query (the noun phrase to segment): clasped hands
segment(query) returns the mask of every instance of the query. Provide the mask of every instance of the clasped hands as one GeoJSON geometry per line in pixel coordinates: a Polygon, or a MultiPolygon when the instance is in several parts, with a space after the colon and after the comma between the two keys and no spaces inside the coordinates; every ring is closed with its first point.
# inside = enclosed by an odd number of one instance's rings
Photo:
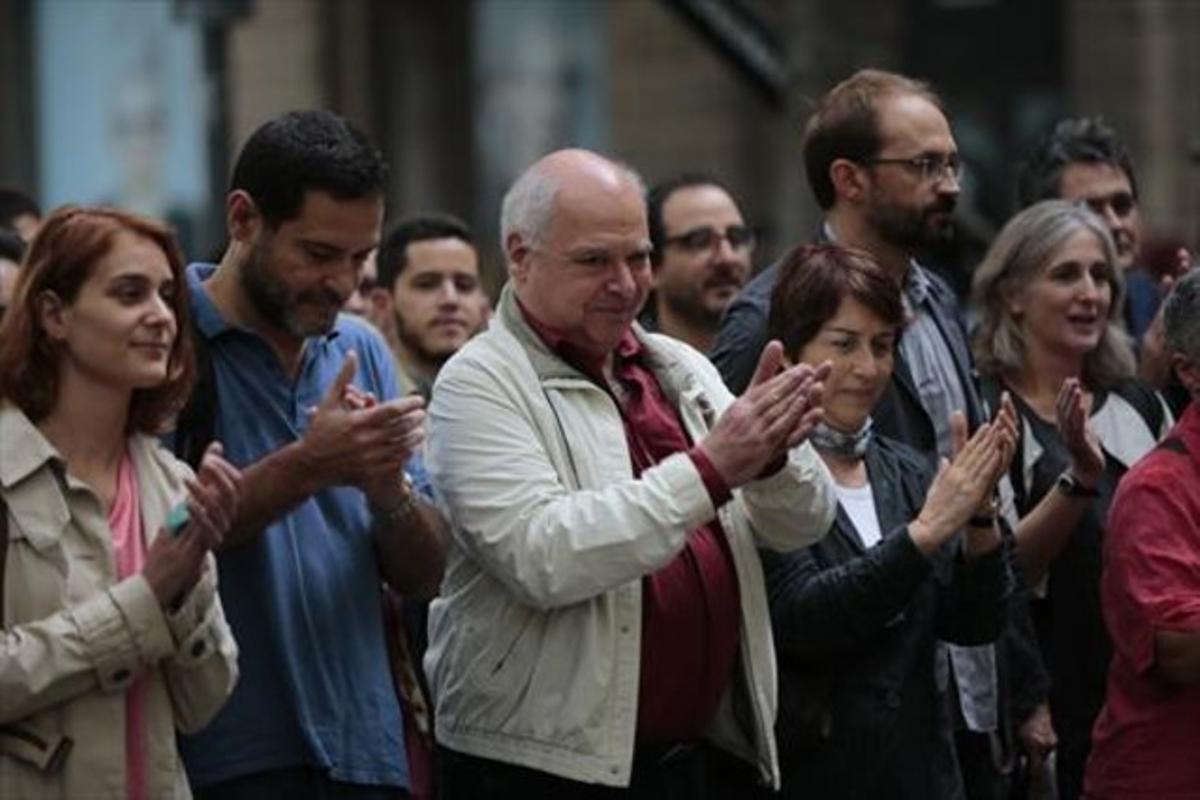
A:
{"type": "Polygon", "coordinates": [[[242,473],[223,457],[222,445],[218,442],[208,444],[194,477],[186,480],[188,520],[176,534],[160,531],[149,547],[141,572],[161,606],[167,609],[193,587],[202,575],[206,556],[211,551],[219,548],[236,515],[242,492],[242,473]]]}
{"type": "Polygon", "coordinates": [[[998,411],[992,420],[981,425],[968,437],[966,418],[961,411],[953,412],[950,419],[953,442],[953,457],[941,459],[939,469],[926,494],[925,502],[918,516],[909,526],[909,532],[918,549],[927,555],[975,519],[995,520],[994,497],[997,484],[1008,469],[1014,454],[1018,435],[1017,414],[1009,393],[1003,393],[998,411]]]}
{"type": "Polygon", "coordinates": [[[357,354],[349,352],[339,373],[320,404],[311,410],[308,428],[301,442],[304,456],[305,474],[313,476],[320,486],[353,484],[364,491],[373,507],[390,508],[402,500],[407,490],[401,480],[405,464],[422,445],[425,434],[424,400],[418,396],[407,396],[381,402],[371,393],[363,391],[351,383],[357,369],[357,354]]]}

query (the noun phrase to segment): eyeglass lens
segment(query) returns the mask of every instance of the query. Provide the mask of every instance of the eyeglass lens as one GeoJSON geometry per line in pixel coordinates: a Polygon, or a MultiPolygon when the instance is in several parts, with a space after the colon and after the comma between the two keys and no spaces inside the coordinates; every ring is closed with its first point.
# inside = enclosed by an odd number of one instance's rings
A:
{"type": "Polygon", "coordinates": [[[1117,192],[1105,197],[1088,198],[1086,202],[1089,208],[1099,215],[1104,216],[1106,208],[1111,208],[1112,212],[1119,218],[1125,218],[1131,213],[1135,205],[1135,201],[1131,193],[1125,192],[1117,192]]]}
{"type": "Polygon", "coordinates": [[[723,233],[714,227],[708,226],[695,229],[675,238],[682,246],[689,250],[698,251],[708,250],[718,246],[721,239],[725,239],[733,250],[740,251],[747,249],[753,245],[755,239],[754,230],[747,226],[733,225],[727,227],[723,233]]]}

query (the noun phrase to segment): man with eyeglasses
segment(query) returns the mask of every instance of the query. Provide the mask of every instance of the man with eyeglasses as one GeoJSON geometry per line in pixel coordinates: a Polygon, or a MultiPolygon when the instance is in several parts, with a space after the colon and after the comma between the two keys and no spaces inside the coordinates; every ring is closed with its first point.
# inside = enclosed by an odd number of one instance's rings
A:
{"type": "Polygon", "coordinates": [[[649,231],[653,248],[651,255],[653,293],[640,319],[644,328],[677,338],[706,353],[711,346],[722,314],[749,278],[755,236],[727,188],[712,176],[692,172],[661,183],[649,189],[646,199],[649,231]]]}
{"type": "MultiPolygon", "coordinates": [[[[802,147],[809,183],[825,216],[816,238],[866,250],[903,288],[912,320],[898,346],[898,361],[891,387],[874,417],[877,428],[928,453],[950,454],[950,411],[963,410],[974,427],[982,418],[968,347],[954,293],[940,278],[914,260],[917,253],[952,233],[952,216],[959,193],[962,162],[939,99],[927,85],[897,74],[876,70],[861,70],[823,96],[807,124],[802,147]]],[[[722,321],[710,355],[733,392],[743,390],[765,343],[769,299],[778,271],[773,265],[754,278],[730,306],[722,321]]]]}
{"type": "MultiPolygon", "coordinates": [[[[808,180],[825,218],[816,238],[864,250],[901,286],[909,320],[896,347],[892,381],[873,414],[873,430],[919,449],[933,461],[953,454],[951,414],[963,411],[972,430],[986,419],[961,313],[954,293],[942,279],[916,261],[916,255],[950,235],[962,174],[962,160],[939,98],[928,85],[894,73],[865,68],[836,86],[818,101],[805,129],[802,146],[808,180]]],[[[947,645],[948,658],[939,659],[939,682],[946,688],[947,712],[957,715],[956,740],[940,742],[930,752],[942,767],[937,797],[1005,798],[1014,732],[1020,727],[1023,742],[1044,752],[1054,741],[1045,705],[1046,677],[1035,648],[1025,595],[1017,594],[1011,605],[1009,626],[998,645],[969,648],[947,645]]],[[[755,277],[725,313],[711,356],[732,391],[741,391],[765,343],[769,301],[779,270],[773,265],[755,277]]]]}
{"type": "Polygon", "coordinates": [[[634,321],[649,292],[651,248],[641,179],[629,168],[585,150],[564,150],[543,157],[518,178],[502,200],[501,237],[510,277],[489,328],[462,348],[441,370],[431,404],[427,464],[454,528],[442,594],[431,604],[426,669],[435,700],[441,800],[529,798],[751,798],[756,781],[779,787],[775,740],[776,675],[759,546],[791,551],[820,539],[833,522],[834,498],[829,473],[805,439],[819,416],[820,386],[830,367],[782,366],[781,344],[767,346],[748,390],[735,400],[705,357],[670,337],[646,333],[634,321]]]}

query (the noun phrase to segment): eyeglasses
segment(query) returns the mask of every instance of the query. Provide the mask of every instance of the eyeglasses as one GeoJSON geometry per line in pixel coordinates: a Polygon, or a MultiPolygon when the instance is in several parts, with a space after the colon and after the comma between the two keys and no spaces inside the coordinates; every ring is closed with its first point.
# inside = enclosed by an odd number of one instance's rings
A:
{"type": "Polygon", "coordinates": [[[1080,202],[1101,217],[1106,217],[1106,209],[1110,209],[1115,216],[1120,219],[1125,219],[1132,213],[1136,206],[1136,200],[1130,192],[1119,191],[1110,195],[1097,197],[1083,198],[1080,202]]]}
{"type": "Polygon", "coordinates": [[[681,234],[664,239],[663,247],[676,246],[692,254],[709,252],[717,248],[722,240],[727,241],[732,250],[739,253],[749,252],[753,249],[756,241],[755,231],[750,226],[740,225],[730,225],[722,232],[711,226],[698,227],[681,234]]]}
{"type": "Polygon", "coordinates": [[[948,154],[929,154],[905,158],[889,158],[879,157],[866,160],[860,163],[869,165],[892,164],[905,167],[919,176],[921,180],[927,182],[948,177],[953,178],[955,182],[961,181],[963,173],[963,163],[957,152],[948,154]]]}

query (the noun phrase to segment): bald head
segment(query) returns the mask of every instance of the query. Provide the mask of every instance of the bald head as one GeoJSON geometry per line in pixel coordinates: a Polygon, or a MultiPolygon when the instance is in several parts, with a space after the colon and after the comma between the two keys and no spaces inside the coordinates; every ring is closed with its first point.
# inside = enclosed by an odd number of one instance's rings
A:
{"type": "Polygon", "coordinates": [[[557,201],[568,205],[573,200],[616,194],[631,187],[640,195],[645,195],[644,185],[640,177],[632,168],[588,150],[572,148],[552,152],[533,164],[514,182],[503,199],[501,214],[501,240],[507,250],[512,235],[517,234],[524,243],[531,245],[544,241],[554,216],[557,201]]]}
{"type": "Polygon", "coordinates": [[[556,331],[579,350],[597,359],[607,358],[638,313],[649,291],[649,261],[650,245],[642,181],[630,168],[585,150],[563,150],[552,153],[533,165],[518,179],[504,200],[502,219],[503,242],[514,289],[526,312],[556,331]]]}

